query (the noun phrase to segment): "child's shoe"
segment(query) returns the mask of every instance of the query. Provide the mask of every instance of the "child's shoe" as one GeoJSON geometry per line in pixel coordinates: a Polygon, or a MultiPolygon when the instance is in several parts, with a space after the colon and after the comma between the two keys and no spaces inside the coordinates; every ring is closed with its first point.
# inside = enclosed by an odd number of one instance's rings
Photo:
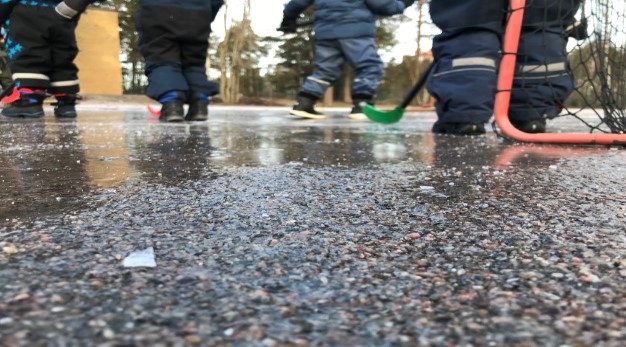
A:
{"type": "Polygon", "coordinates": [[[209,110],[208,112],[209,99],[207,95],[202,93],[197,93],[199,94],[193,95],[189,103],[189,107],[186,115],[184,120],[191,121],[204,121],[208,120],[209,110]]]}
{"type": "Polygon", "coordinates": [[[353,101],[353,107],[348,117],[349,119],[356,120],[368,120],[367,116],[363,112],[363,107],[366,104],[373,105],[372,98],[364,95],[355,95],[352,97],[353,101]]]}
{"type": "Polygon", "coordinates": [[[484,135],[486,132],[484,124],[480,123],[475,124],[473,123],[445,123],[435,122],[432,128],[432,132],[438,134],[444,134],[466,136],[484,135]]]}
{"type": "Polygon", "coordinates": [[[533,119],[531,120],[527,120],[523,121],[517,120],[511,120],[512,125],[519,130],[526,133],[546,133],[546,119],[533,119]]]}
{"type": "Polygon", "coordinates": [[[160,97],[158,101],[162,104],[159,120],[163,122],[182,122],[184,119],[184,101],[186,98],[186,94],[182,92],[178,91],[172,91],[167,93],[160,97]]]}
{"type": "Polygon", "coordinates": [[[43,101],[46,97],[46,94],[44,90],[34,90],[27,88],[18,88],[19,95],[19,99],[5,105],[1,112],[2,115],[8,117],[17,117],[38,118],[44,116],[43,101]]]}
{"type": "Polygon", "coordinates": [[[295,104],[290,112],[291,115],[302,118],[315,119],[323,119],[327,116],[321,113],[316,111],[314,107],[318,99],[311,95],[303,93],[300,93],[296,99],[297,103],[295,104]]]}
{"type": "Polygon", "coordinates": [[[77,94],[66,94],[62,93],[60,94],[54,94],[57,101],[55,104],[54,113],[55,116],[61,118],[77,118],[77,113],[75,108],[76,102],[79,98],[77,94]]]}

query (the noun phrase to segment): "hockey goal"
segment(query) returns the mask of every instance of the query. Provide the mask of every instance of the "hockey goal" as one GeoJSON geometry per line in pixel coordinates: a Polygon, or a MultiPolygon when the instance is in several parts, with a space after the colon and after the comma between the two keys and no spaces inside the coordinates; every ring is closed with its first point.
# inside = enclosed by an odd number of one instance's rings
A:
{"type": "MultiPolygon", "coordinates": [[[[524,142],[582,144],[626,145],[626,5],[625,1],[607,0],[581,0],[574,22],[563,23],[567,40],[568,69],[574,81],[574,90],[562,104],[562,109],[554,117],[571,117],[581,126],[573,132],[557,132],[534,134],[527,133],[517,130],[510,122],[509,115],[513,87],[517,89],[515,93],[524,92],[523,83],[514,83],[519,66],[515,62],[524,59],[523,52],[519,52],[520,39],[533,28],[523,27],[525,12],[532,0],[510,0],[509,13],[503,43],[503,51],[499,74],[494,114],[496,123],[503,135],[524,142]]],[[[553,0],[551,7],[560,2],[570,4],[579,0],[553,0]]],[[[546,79],[544,85],[551,88],[550,81],[546,79]]],[[[546,71],[550,71],[546,62],[546,71]]]]}

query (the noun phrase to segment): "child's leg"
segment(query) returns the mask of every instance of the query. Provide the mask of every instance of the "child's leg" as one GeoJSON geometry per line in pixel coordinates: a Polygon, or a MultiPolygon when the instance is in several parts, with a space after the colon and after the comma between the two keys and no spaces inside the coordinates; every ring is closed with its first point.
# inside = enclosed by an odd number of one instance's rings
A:
{"type": "Polygon", "coordinates": [[[462,0],[450,0],[448,1],[432,1],[430,11],[433,22],[443,31],[433,39],[434,70],[428,81],[427,87],[429,91],[437,100],[437,111],[438,119],[433,128],[433,132],[466,135],[485,133],[484,124],[492,117],[495,93],[503,24],[506,11],[506,1],[462,0]]]}
{"type": "Polygon", "coordinates": [[[343,39],[339,40],[344,55],[353,68],[355,76],[352,88],[352,94],[353,108],[349,116],[352,119],[362,120],[367,118],[362,111],[362,107],[364,103],[372,103],[379,84],[383,76],[384,70],[384,64],[377,52],[375,41],[373,37],[357,38],[343,39]]]}
{"type": "Polygon", "coordinates": [[[306,79],[297,97],[297,102],[294,106],[290,114],[298,117],[316,119],[324,118],[325,116],[314,109],[315,103],[323,96],[326,91],[341,75],[345,61],[339,42],[336,40],[317,40],[315,46],[315,69],[312,75],[306,79]]]}
{"type": "Polygon", "coordinates": [[[209,97],[218,93],[218,89],[215,83],[208,80],[205,68],[208,45],[209,28],[207,25],[203,31],[196,30],[196,35],[190,35],[185,38],[184,43],[181,47],[182,55],[182,70],[189,86],[188,98],[189,108],[185,118],[186,120],[195,121],[204,121],[208,119],[208,111],[209,97]]]}
{"type": "Polygon", "coordinates": [[[10,70],[9,65],[9,61],[7,53],[2,49],[4,48],[0,49],[0,86],[1,84],[3,90],[8,87],[13,83],[10,70]]]}
{"type": "MultiPolygon", "coordinates": [[[[50,85],[49,92],[53,94],[57,100],[57,104],[54,111],[55,116],[59,117],[72,118],[77,116],[75,108],[76,101],[78,97],[79,88],[78,69],[74,63],[74,60],[78,53],[78,49],[75,35],[76,21],[60,21],[56,18],[52,19],[56,20],[54,28],[55,36],[51,37],[52,53],[52,70],[50,73],[50,85]]],[[[52,16],[56,15],[51,10],[50,15],[52,16]]]]}
{"type": "Polygon", "coordinates": [[[189,86],[182,72],[181,53],[177,32],[181,24],[169,19],[172,9],[168,7],[154,6],[145,6],[140,9],[136,23],[139,36],[139,47],[146,63],[145,73],[148,78],[148,86],[146,90],[146,95],[162,104],[161,113],[161,120],[169,122],[178,122],[184,120],[184,104],[187,98],[189,86]]]}
{"type": "Polygon", "coordinates": [[[509,114],[512,124],[517,128],[523,131],[532,133],[545,132],[546,120],[557,116],[563,104],[574,88],[574,83],[568,62],[566,49],[567,37],[563,23],[573,22],[578,7],[576,0],[560,5],[547,0],[536,0],[526,8],[525,13],[523,32],[520,41],[516,66],[516,74],[513,84],[509,114]]]}
{"type": "Polygon", "coordinates": [[[343,52],[349,62],[354,70],[355,78],[352,87],[352,95],[353,99],[364,99],[371,100],[376,93],[377,88],[383,76],[384,70],[384,64],[377,52],[374,38],[365,37],[363,38],[343,39],[339,40],[343,52]]]}
{"type": "Polygon", "coordinates": [[[10,60],[10,68],[12,72],[12,77],[20,93],[20,98],[4,107],[1,114],[11,117],[40,117],[44,115],[42,104],[46,96],[45,89],[49,87],[49,79],[48,75],[51,58],[51,53],[47,43],[44,38],[44,34],[47,30],[48,22],[42,19],[42,13],[41,8],[19,4],[15,7],[10,17],[9,25],[7,27],[7,37],[5,41],[5,48],[10,60]]]}
{"type": "Polygon", "coordinates": [[[322,97],[326,91],[341,75],[343,71],[343,66],[345,59],[340,44],[337,40],[317,40],[315,47],[315,69],[312,75],[308,77],[303,84],[301,93],[315,97],[318,99],[322,97]]]}

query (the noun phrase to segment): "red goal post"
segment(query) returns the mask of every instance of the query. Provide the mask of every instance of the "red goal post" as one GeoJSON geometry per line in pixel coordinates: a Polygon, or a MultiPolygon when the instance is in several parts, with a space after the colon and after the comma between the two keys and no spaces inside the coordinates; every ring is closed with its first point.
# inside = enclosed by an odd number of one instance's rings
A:
{"type": "MultiPolygon", "coordinates": [[[[517,130],[511,123],[509,119],[509,111],[511,96],[516,69],[516,62],[526,4],[526,0],[510,0],[509,13],[503,40],[503,52],[499,70],[497,88],[494,109],[495,122],[503,135],[522,142],[568,144],[626,145],[626,132],[624,128],[624,120],[626,100],[622,95],[613,95],[615,88],[611,86],[611,81],[602,76],[612,75],[611,66],[603,66],[593,61],[594,57],[590,58],[594,68],[593,75],[581,82],[575,81],[577,88],[585,86],[585,94],[589,90],[598,94],[596,98],[589,98],[581,97],[582,105],[575,106],[579,110],[569,111],[567,101],[563,113],[580,119],[581,109],[598,116],[598,124],[591,124],[583,120],[590,130],[588,133],[547,133],[531,134],[517,130]],[[593,85],[599,79],[605,82],[597,87],[593,85]]],[[[594,33],[585,42],[577,45],[577,49],[581,52],[585,44],[593,44],[593,40],[603,39],[601,35],[596,33],[594,18],[589,18],[594,33]]],[[[588,3],[598,2],[608,6],[612,2],[621,3],[621,13],[612,13],[616,16],[626,15],[626,10],[623,1],[607,0],[582,0],[588,3]]],[[[619,56],[621,65],[626,66],[626,54],[619,56]]],[[[625,94],[624,81],[620,81],[619,92],[625,94]]],[[[626,37],[620,39],[622,46],[626,46],[626,37]]],[[[622,74],[626,72],[626,67],[615,80],[623,78],[622,74]]],[[[609,32],[605,31],[607,41],[611,37],[609,32]]],[[[623,17],[618,17],[624,21],[618,25],[626,23],[623,17]]],[[[574,93],[583,93],[578,88],[574,93]]],[[[623,52],[626,47],[619,47],[623,52]]],[[[573,51],[570,50],[570,61],[573,51]]],[[[585,13],[583,4],[582,12],[585,13]]]]}

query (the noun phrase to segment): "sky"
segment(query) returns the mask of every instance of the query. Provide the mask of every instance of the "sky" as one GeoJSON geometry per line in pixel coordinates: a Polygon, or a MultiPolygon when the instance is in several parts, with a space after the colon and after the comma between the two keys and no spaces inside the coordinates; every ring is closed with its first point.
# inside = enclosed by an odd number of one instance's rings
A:
{"type": "MultiPolygon", "coordinates": [[[[254,0],[251,4],[251,24],[254,31],[260,36],[280,36],[282,33],[275,31],[282,19],[283,6],[289,1],[285,0],[254,0]]],[[[404,14],[413,20],[402,24],[397,32],[397,37],[398,45],[390,52],[386,52],[381,54],[384,61],[389,63],[392,59],[401,60],[403,55],[414,55],[417,46],[416,37],[417,7],[412,5],[404,14]]],[[[242,17],[244,0],[227,0],[229,20],[236,20],[242,17]]],[[[224,10],[222,9],[213,24],[213,34],[220,37],[224,36],[224,10]]],[[[271,65],[275,62],[271,54],[260,63],[264,67],[271,65]]],[[[430,39],[424,39],[421,47],[430,48],[430,39]]]]}

